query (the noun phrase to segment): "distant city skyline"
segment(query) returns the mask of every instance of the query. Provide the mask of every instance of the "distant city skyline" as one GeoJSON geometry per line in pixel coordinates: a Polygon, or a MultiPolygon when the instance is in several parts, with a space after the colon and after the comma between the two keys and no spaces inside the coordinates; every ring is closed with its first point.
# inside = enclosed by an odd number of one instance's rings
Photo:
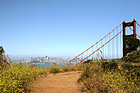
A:
{"type": "MultiPolygon", "coordinates": [[[[69,61],[70,59],[70,58],[56,57],[50,57],[46,56],[42,57],[31,57],[27,56],[29,57],[15,57],[17,58],[11,57],[13,59],[10,59],[14,62],[19,63],[35,64],[50,64],[54,63],[59,64],[63,64],[69,61]]],[[[72,64],[76,64],[76,63],[81,61],[83,59],[79,58],[74,59],[76,60],[71,61],[72,64]]]]}
{"type": "Polygon", "coordinates": [[[13,57],[21,56],[24,57],[40,56],[63,57],[73,57],[80,53],[89,47],[101,38],[108,33],[123,21],[131,21],[134,19],[140,23],[140,1],[138,0],[97,0],[41,0],[1,0],[0,3],[0,46],[4,47],[6,54],[7,54],[13,57]]]}

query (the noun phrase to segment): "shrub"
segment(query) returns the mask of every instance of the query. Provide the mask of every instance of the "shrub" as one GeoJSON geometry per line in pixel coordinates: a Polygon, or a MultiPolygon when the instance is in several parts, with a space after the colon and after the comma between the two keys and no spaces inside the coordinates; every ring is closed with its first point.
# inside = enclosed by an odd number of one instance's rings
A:
{"type": "Polygon", "coordinates": [[[140,40],[133,37],[126,37],[124,38],[126,42],[126,46],[129,50],[133,51],[137,49],[140,45],[140,40]]]}
{"type": "Polygon", "coordinates": [[[71,67],[70,68],[69,70],[72,71],[81,71],[83,68],[83,64],[79,64],[79,65],[71,67]]]}
{"type": "Polygon", "coordinates": [[[134,71],[128,73],[127,71],[121,70],[117,68],[118,64],[113,62],[109,62],[101,60],[94,60],[96,61],[91,61],[85,64],[84,63],[84,68],[80,77],[78,81],[83,83],[83,84],[86,89],[86,91],[88,91],[92,93],[109,93],[134,93],[138,91],[140,85],[139,81],[140,79],[134,71]],[[114,67],[111,67],[112,66],[114,67]]]}
{"type": "Polygon", "coordinates": [[[134,78],[130,76],[132,75],[127,75],[127,73],[121,73],[118,71],[113,71],[105,73],[104,73],[102,77],[104,89],[106,89],[106,91],[113,93],[117,93],[115,92],[122,93],[130,93],[134,92],[133,93],[137,91],[139,87],[139,85],[135,85],[137,84],[134,82],[138,82],[138,81],[135,74],[134,73],[132,74],[136,77],[134,78]]]}
{"type": "Polygon", "coordinates": [[[45,71],[39,68],[35,67],[30,67],[29,65],[23,64],[18,64],[12,63],[9,68],[4,69],[0,71],[0,92],[3,93],[19,93],[25,91],[30,91],[30,87],[28,87],[33,80],[41,75],[43,75],[45,71]]]}
{"type": "Polygon", "coordinates": [[[140,63],[140,50],[135,50],[137,51],[133,51],[124,57],[123,58],[122,57],[120,61],[123,62],[130,63],[128,62],[140,63]]]}
{"type": "Polygon", "coordinates": [[[118,65],[117,62],[111,61],[108,62],[106,61],[102,63],[102,68],[105,70],[111,70],[109,71],[116,69],[118,69],[118,65]]]}
{"type": "Polygon", "coordinates": [[[97,74],[101,74],[99,73],[103,71],[103,69],[101,67],[101,62],[97,60],[95,61],[91,61],[87,63],[84,64],[83,70],[81,76],[78,81],[83,81],[90,77],[91,77],[91,75],[96,73],[97,74]]]}
{"type": "Polygon", "coordinates": [[[68,65],[61,67],[62,66],[57,66],[57,64],[55,63],[53,63],[52,66],[51,65],[48,69],[50,73],[54,73],[54,74],[62,72],[75,71],[82,71],[80,70],[84,67],[83,66],[82,64],[77,66],[70,65],[72,66],[69,65],[67,66],[68,65]]]}
{"type": "Polygon", "coordinates": [[[2,54],[0,54],[0,70],[7,68],[10,66],[11,61],[9,57],[2,54]]]}
{"type": "Polygon", "coordinates": [[[63,69],[63,72],[66,72],[70,71],[70,67],[69,66],[65,66],[61,69],[63,69]]]}
{"type": "Polygon", "coordinates": [[[62,72],[62,68],[58,67],[56,63],[55,64],[54,62],[52,66],[48,68],[50,73],[52,73],[56,74],[57,73],[62,72]]]}

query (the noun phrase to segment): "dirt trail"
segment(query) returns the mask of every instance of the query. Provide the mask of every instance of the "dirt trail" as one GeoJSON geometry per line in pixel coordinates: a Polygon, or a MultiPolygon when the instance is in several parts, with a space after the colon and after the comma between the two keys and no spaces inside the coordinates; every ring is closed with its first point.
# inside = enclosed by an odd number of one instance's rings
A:
{"type": "Polygon", "coordinates": [[[33,91],[30,93],[81,93],[80,90],[80,86],[77,81],[80,75],[80,73],[78,72],[67,72],[63,73],[59,73],[54,75],[55,74],[50,74],[46,77],[40,78],[35,81],[35,87],[33,91]]]}

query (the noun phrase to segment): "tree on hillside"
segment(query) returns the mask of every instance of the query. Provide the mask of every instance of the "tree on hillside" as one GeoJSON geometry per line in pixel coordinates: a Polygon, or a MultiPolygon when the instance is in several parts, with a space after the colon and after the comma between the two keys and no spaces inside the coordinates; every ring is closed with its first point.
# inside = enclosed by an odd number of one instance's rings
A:
{"type": "Polygon", "coordinates": [[[2,46],[0,46],[0,56],[3,52],[4,54],[4,50],[2,46]]]}
{"type": "Polygon", "coordinates": [[[127,49],[134,51],[132,50],[137,50],[137,49],[140,45],[140,40],[133,37],[125,37],[126,43],[126,48],[129,48],[127,49]]]}
{"type": "Polygon", "coordinates": [[[4,52],[5,52],[2,46],[0,46],[0,70],[4,68],[9,66],[11,62],[10,58],[7,56],[5,56],[4,52]]]}

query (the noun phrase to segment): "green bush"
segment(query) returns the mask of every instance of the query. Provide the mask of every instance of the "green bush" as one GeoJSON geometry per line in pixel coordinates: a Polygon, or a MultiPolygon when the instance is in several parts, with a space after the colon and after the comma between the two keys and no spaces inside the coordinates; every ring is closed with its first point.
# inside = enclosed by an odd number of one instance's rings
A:
{"type": "Polygon", "coordinates": [[[52,68],[51,66],[50,73],[54,73],[55,74],[61,72],[62,72],[59,67],[53,66],[52,68]]]}
{"type": "Polygon", "coordinates": [[[79,64],[79,65],[71,67],[69,67],[70,69],[68,70],[73,71],[81,71],[83,68],[83,64],[79,64]]]}
{"type": "Polygon", "coordinates": [[[124,38],[126,42],[126,47],[130,50],[132,51],[137,50],[137,49],[140,45],[140,40],[136,38],[132,37],[126,37],[124,38]]]}
{"type": "Polygon", "coordinates": [[[66,72],[70,71],[70,67],[69,66],[65,66],[61,69],[63,69],[63,72],[66,72]]]}
{"type": "Polygon", "coordinates": [[[55,64],[54,62],[52,66],[48,68],[50,73],[52,73],[56,74],[57,73],[62,72],[62,68],[58,67],[56,63],[55,64]]]}
{"type": "Polygon", "coordinates": [[[127,73],[120,73],[120,71],[110,71],[112,72],[108,72],[103,74],[101,79],[103,80],[103,84],[105,91],[107,91],[111,93],[117,93],[115,92],[122,93],[134,93],[138,91],[139,87],[140,86],[135,83],[138,82],[137,78],[134,72],[133,75],[136,77],[134,78],[130,76],[132,75],[127,75],[127,73]]]}
{"type": "Polygon", "coordinates": [[[3,93],[19,93],[25,91],[30,91],[30,87],[29,86],[30,84],[33,80],[41,75],[43,75],[45,71],[39,68],[35,67],[30,67],[29,65],[23,64],[17,64],[13,63],[9,65],[11,66],[10,67],[2,70],[0,70],[0,92],[3,93]]]}
{"type": "Polygon", "coordinates": [[[118,65],[117,62],[111,61],[108,62],[106,61],[102,63],[102,68],[105,70],[110,70],[111,72],[112,68],[114,71],[114,69],[118,69],[118,65]]]}
{"type": "Polygon", "coordinates": [[[96,61],[91,61],[85,64],[84,63],[84,68],[80,77],[78,81],[82,83],[84,85],[85,89],[83,91],[94,93],[125,93],[134,93],[138,91],[140,85],[139,81],[140,79],[137,75],[134,70],[132,71],[131,69],[131,72],[119,69],[118,70],[118,66],[117,62],[109,62],[102,60],[94,60],[96,61]]]}
{"type": "Polygon", "coordinates": [[[2,54],[0,54],[0,70],[7,68],[10,66],[11,61],[9,57],[2,54]]]}
{"type": "Polygon", "coordinates": [[[124,57],[123,58],[122,57],[120,61],[123,62],[127,62],[128,63],[129,62],[140,63],[140,50],[135,50],[137,51],[133,51],[124,57]]]}
{"type": "Polygon", "coordinates": [[[96,60],[94,61],[90,60],[88,63],[84,63],[83,71],[82,72],[81,76],[78,81],[82,81],[86,80],[86,79],[91,77],[91,75],[96,73],[97,74],[101,74],[99,73],[103,71],[103,70],[101,66],[102,63],[100,61],[96,60]]]}
{"type": "Polygon", "coordinates": [[[74,65],[69,66],[71,65],[67,66],[68,65],[61,67],[62,66],[57,66],[57,64],[55,63],[53,63],[52,66],[49,67],[48,70],[50,73],[54,73],[54,74],[62,72],[75,71],[81,71],[83,67],[83,65],[73,66],[74,65]]]}

